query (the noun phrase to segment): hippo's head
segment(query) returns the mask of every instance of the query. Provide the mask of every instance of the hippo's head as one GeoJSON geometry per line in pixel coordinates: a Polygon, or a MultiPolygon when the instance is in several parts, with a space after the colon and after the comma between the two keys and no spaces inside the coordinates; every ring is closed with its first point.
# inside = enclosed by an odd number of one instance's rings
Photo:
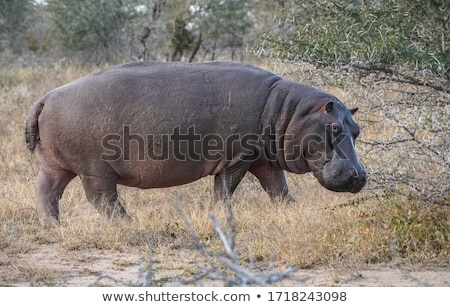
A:
{"type": "Polygon", "coordinates": [[[307,163],[315,176],[322,185],[330,190],[338,192],[348,192],[357,193],[363,188],[367,180],[367,176],[363,166],[358,159],[355,150],[355,140],[360,133],[360,129],[351,116],[358,110],[356,109],[348,110],[340,101],[335,102],[329,102],[320,111],[316,113],[317,119],[323,128],[320,138],[324,142],[318,143],[311,142],[306,158],[307,163]]]}
{"type": "Polygon", "coordinates": [[[311,113],[305,116],[301,123],[297,127],[297,135],[301,135],[301,139],[297,138],[293,141],[298,145],[301,144],[300,148],[302,159],[297,155],[295,159],[286,162],[290,169],[303,170],[312,171],[314,175],[323,186],[330,190],[338,192],[348,192],[357,193],[363,188],[367,180],[367,176],[363,166],[358,159],[355,150],[355,140],[360,133],[360,129],[353,119],[352,115],[358,110],[356,109],[350,110],[341,102],[334,97],[323,102],[311,113]]]}

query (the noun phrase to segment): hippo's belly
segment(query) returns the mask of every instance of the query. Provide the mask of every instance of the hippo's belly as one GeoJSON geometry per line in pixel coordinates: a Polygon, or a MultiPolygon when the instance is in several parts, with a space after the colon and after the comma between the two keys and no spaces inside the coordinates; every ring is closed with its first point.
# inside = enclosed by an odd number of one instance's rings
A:
{"type": "Polygon", "coordinates": [[[181,185],[193,182],[203,177],[210,175],[215,175],[223,169],[239,164],[239,156],[231,161],[219,160],[221,161],[206,161],[202,160],[196,161],[179,161],[175,160],[165,161],[144,161],[124,163],[122,160],[117,163],[112,163],[111,167],[118,176],[117,183],[128,186],[138,187],[143,189],[154,188],[161,188],[181,185]]]}

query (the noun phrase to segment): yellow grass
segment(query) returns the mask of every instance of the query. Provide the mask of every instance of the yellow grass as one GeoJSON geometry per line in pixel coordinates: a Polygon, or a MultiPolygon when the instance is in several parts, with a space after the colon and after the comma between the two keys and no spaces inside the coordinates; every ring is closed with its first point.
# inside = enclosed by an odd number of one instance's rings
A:
{"type": "MultiPolygon", "coordinates": [[[[165,189],[142,190],[126,187],[119,187],[120,198],[135,221],[131,222],[107,220],[97,213],[86,200],[79,179],[75,178],[67,188],[61,202],[61,217],[62,227],[51,229],[42,228],[37,219],[33,186],[38,167],[38,161],[26,147],[24,140],[24,124],[26,115],[33,102],[50,89],[73,80],[97,68],[81,68],[63,63],[52,68],[39,68],[7,69],[1,72],[0,84],[0,269],[11,266],[11,259],[19,258],[38,246],[51,245],[68,252],[92,248],[113,251],[123,251],[131,247],[147,249],[141,232],[147,232],[151,237],[154,253],[162,255],[184,247],[193,248],[194,243],[180,214],[174,208],[175,202],[180,204],[196,233],[209,249],[219,252],[223,249],[208,215],[213,214],[225,225],[226,221],[226,208],[211,205],[212,189],[212,178],[205,178],[188,185],[165,189]]],[[[298,206],[282,203],[271,203],[253,176],[247,175],[239,186],[232,199],[232,208],[235,222],[236,250],[244,262],[268,263],[273,260],[276,266],[292,266],[305,267],[315,264],[343,266],[357,263],[390,262],[394,256],[408,262],[436,262],[449,265],[449,209],[444,207],[422,208],[419,204],[410,202],[400,197],[367,191],[357,195],[333,193],[322,188],[311,175],[287,175],[292,195],[298,200],[298,206]]],[[[178,263],[171,260],[159,265],[183,268],[185,261],[180,258],[178,263]]],[[[47,272],[39,272],[40,276],[52,275],[47,272]]]]}

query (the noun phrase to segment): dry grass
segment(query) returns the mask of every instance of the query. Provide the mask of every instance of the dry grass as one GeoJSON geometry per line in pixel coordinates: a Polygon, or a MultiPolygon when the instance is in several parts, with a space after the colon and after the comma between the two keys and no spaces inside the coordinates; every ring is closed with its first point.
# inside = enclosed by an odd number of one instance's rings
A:
{"type": "MultiPolygon", "coordinates": [[[[187,260],[168,257],[183,247],[192,248],[194,243],[181,217],[174,207],[174,200],[181,205],[196,233],[209,249],[219,251],[223,248],[214,231],[214,225],[208,215],[212,213],[225,224],[226,209],[211,205],[212,187],[211,177],[184,186],[165,189],[142,190],[120,186],[120,197],[130,214],[136,219],[132,222],[109,221],[100,216],[87,202],[78,179],[72,180],[61,201],[61,219],[63,226],[55,229],[45,229],[39,226],[36,214],[33,186],[39,163],[25,146],[23,135],[25,117],[32,103],[48,90],[73,80],[92,70],[64,63],[48,69],[40,68],[8,69],[1,72],[0,82],[0,269],[26,271],[32,280],[56,285],[58,277],[49,270],[36,267],[20,267],[20,258],[38,246],[52,246],[68,252],[94,249],[112,251],[125,251],[129,248],[147,248],[141,232],[150,234],[155,254],[167,259],[167,263],[159,263],[159,267],[182,269],[187,260]]],[[[448,207],[426,207],[398,196],[378,191],[365,191],[358,195],[333,193],[322,188],[311,175],[298,176],[289,174],[288,179],[292,194],[300,202],[298,206],[271,203],[254,178],[250,174],[243,180],[232,199],[235,221],[236,249],[245,263],[268,263],[273,261],[276,266],[291,266],[306,267],[316,264],[331,266],[342,266],[393,261],[428,263],[450,264],[450,215],[448,207]]],[[[128,263],[115,263],[115,266],[124,266],[128,263]]]]}

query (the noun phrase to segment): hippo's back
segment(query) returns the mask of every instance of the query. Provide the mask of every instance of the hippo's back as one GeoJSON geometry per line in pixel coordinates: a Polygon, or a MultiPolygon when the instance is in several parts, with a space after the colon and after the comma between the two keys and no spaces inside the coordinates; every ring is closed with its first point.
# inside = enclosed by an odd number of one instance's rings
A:
{"type": "Polygon", "coordinates": [[[201,121],[207,121],[208,126],[219,123],[224,127],[237,123],[248,122],[254,123],[258,122],[264,104],[273,83],[281,78],[271,73],[252,66],[229,62],[184,63],[146,62],[133,62],[98,71],[51,92],[46,103],[49,115],[53,117],[54,112],[61,113],[69,113],[72,119],[81,118],[85,121],[104,125],[109,122],[111,128],[116,124],[132,124],[140,126],[149,121],[161,123],[171,121],[178,124],[188,123],[199,125],[201,121]]]}

